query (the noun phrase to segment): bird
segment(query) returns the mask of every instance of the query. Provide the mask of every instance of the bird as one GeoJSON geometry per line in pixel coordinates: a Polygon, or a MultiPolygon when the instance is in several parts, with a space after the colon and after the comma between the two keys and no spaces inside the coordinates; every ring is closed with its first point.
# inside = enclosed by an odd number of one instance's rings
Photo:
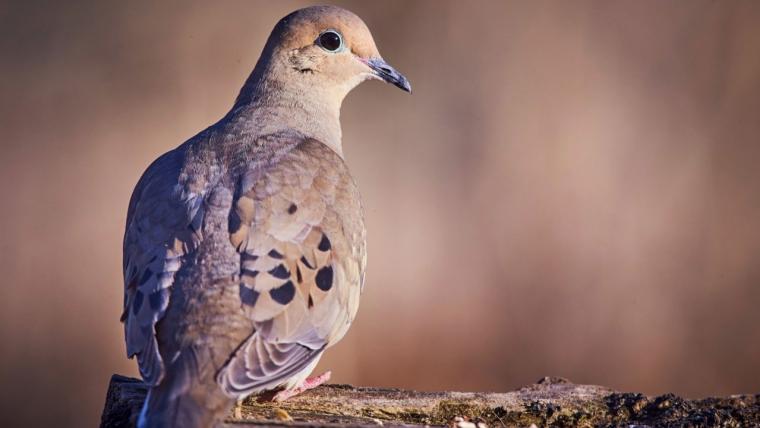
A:
{"type": "Polygon", "coordinates": [[[343,98],[362,81],[381,80],[411,93],[410,81],[382,58],[366,24],[356,14],[335,6],[314,6],[295,11],[281,19],[273,29],[254,68],[243,85],[229,112],[216,122],[150,164],[137,183],[129,202],[123,245],[124,303],[122,318],[128,358],[135,358],[149,392],[136,421],[139,427],[205,427],[218,425],[244,397],[271,393],[279,401],[328,381],[331,372],[308,378],[325,351],[343,337],[356,316],[367,263],[364,215],[358,187],[344,160],[339,115],[343,98]]]}

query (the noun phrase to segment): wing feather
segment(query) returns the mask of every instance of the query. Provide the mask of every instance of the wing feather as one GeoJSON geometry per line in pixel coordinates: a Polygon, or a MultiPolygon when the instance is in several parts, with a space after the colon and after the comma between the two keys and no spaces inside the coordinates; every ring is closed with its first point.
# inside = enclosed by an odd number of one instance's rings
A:
{"type": "Polygon", "coordinates": [[[264,172],[255,169],[241,177],[241,189],[235,201],[230,220],[230,240],[241,256],[240,287],[242,309],[256,324],[257,330],[238,350],[220,372],[218,380],[228,394],[236,396],[273,388],[284,384],[294,376],[312,367],[323,351],[342,337],[356,313],[366,259],[363,213],[356,186],[340,156],[324,145],[314,140],[304,140],[301,144],[273,161],[264,172]]]}
{"type": "Polygon", "coordinates": [[[128,357],[137,356],[140,373],[147,384],[154,385],[163,377],[164,366],[155,335],[155,325],[163,316],[169,303],[170,288],[187,255],[193,251],[200,239],[199,225],[202,220],[201,198],[199,194],[179,185],[182,157],[181,149],[169,152],[156,160],[144,173],[134,191],[129,206],[124,242],[124,274],[125,296],[122,320],[124,324],[128,357]]]}

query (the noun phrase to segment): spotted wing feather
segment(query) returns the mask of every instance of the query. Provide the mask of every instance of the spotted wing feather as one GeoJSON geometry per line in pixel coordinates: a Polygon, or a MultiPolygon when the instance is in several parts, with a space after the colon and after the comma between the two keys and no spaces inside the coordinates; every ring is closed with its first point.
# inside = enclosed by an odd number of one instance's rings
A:
{"type": "Polygon", "coordinates": [[[123,261],[125,293],[122,319],[124,323],[127,353],[130,358],[137,356],[140,373],[147,384],[154,385],[161,380],[164,370],[163,360],[155,336],[155,325],[163,316],[169,302],[170,289],[176,274],[184,263],[186,255],[193,251],[200,239],[199,233],[203,212],[200,195],[179,184],[182,154],[178,149],[164,155],[155,161],[146,171],[136,187],[130,202],[124,239],[124,257],[123,261]]]}
{"type": "Polygon", "coordinates": [[[356,313],[366,259],[363,214],[359,196],[354,182],[341,158],[329,148],[314,140],[306,140],[272,162],[263,173],[254,170],[242,177],[239,196],[235,202],[230,221],[230,239],[240,254],[241,261],[239,290],[242,308],[257,325],[257,331],[240,349],[220,373],[219,381],[230,395],[260,391],[282,385],[292,376],[313,364],[325,348],[333,344],[343,336],[356,313]]]}

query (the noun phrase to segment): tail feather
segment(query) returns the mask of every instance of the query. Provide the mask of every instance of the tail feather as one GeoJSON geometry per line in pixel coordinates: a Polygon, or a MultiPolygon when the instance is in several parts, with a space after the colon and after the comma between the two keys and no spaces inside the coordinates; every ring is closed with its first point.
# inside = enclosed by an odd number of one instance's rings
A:
{"type": "Polygon", "coordinates": [[[150,390],[141,410],[137,424],[137,428],[164,428],[168,427],[207,428],[213,426],[217,421],[221,422],[234,404],[234,400],[224,395],[214,379],[214,371],[209,368],[204,370],[203,366],[209,366],[209,364],[198,364],[196,353],[191,350],[184,350],[172,363],[161,382],[150,390]]]}
{"type": "Polygon", "coordinates": [[[171,398],[164,394],[160,393],[152,389],[149,393],[138,419],[137,428],[159,428],[172,427],[205,428],[213,426],[216,419],[215,414],[209,411],[203,405],[196,402],[189,396],[183,395],[171,398]]]}

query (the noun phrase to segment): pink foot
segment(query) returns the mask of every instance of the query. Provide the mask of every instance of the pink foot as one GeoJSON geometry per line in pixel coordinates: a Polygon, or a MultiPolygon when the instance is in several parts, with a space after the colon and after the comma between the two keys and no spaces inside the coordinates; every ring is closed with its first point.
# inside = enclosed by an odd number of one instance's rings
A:
{"type": "Polygon", "coordinates": [[[331,375],[331,371],[326,371],[326,372],[318,376],[308,378],[299,385],[292,389],[279,391],[273,398],[272,401],[281,402],[296,395],[319,386],[330,380],[331,375]]]}

